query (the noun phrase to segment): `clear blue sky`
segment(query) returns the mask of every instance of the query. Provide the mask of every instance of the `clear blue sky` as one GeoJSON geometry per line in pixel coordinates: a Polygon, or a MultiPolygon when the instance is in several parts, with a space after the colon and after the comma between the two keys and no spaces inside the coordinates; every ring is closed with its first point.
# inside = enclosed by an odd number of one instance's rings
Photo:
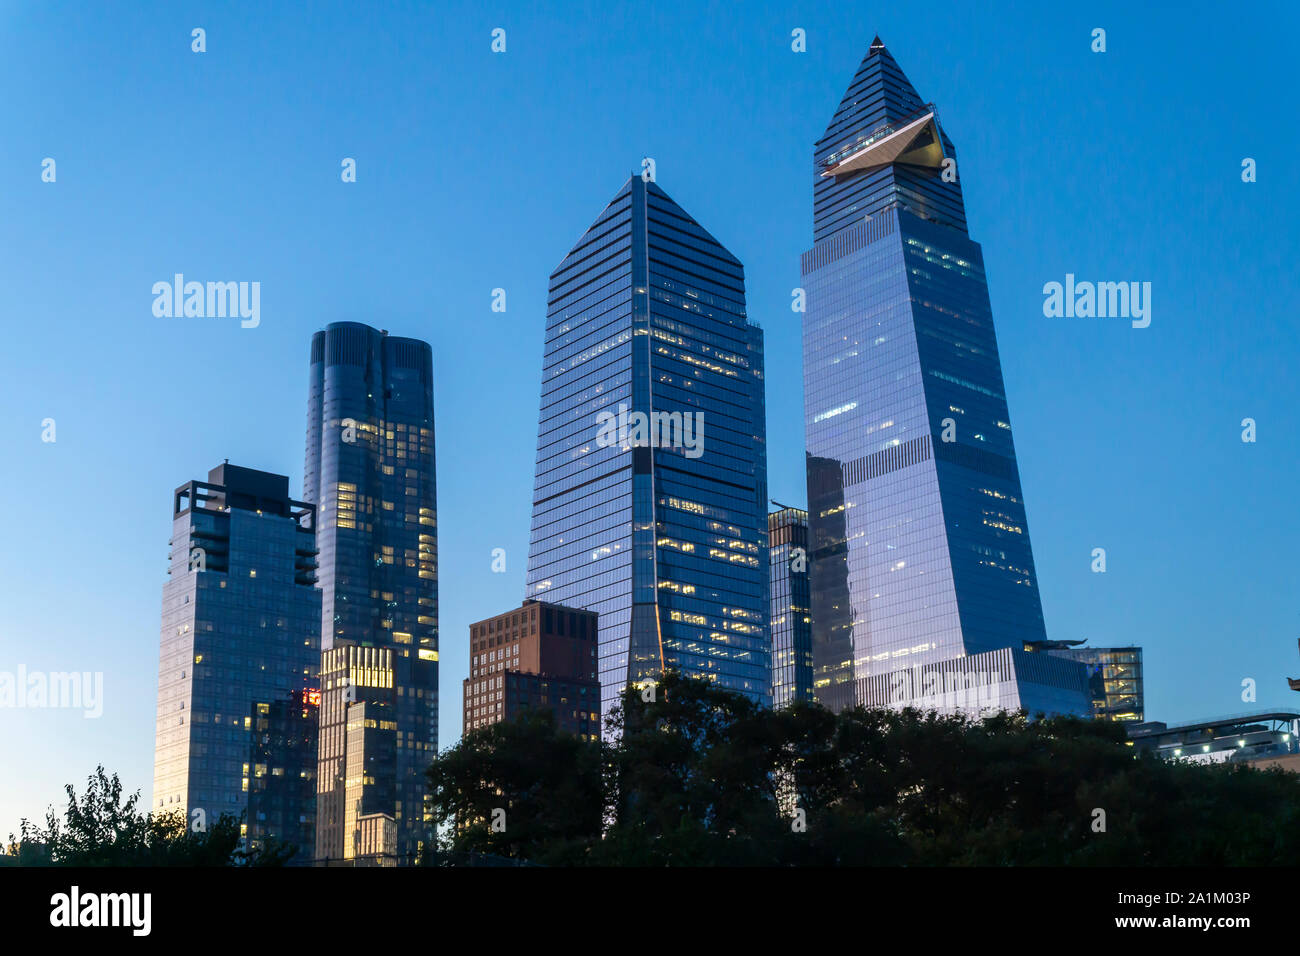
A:
{"type": "Polygon", "coordinates": [[[468,623],[516,605],[523,594],[547,275],[646,154],[656,159],[659,183],[746,264],[750,315],[766,327],[771,495],[781,502],[804,502],[799,322],[788,306],[811,235],[811,150],[876,32],[939,114],[958,151],[971,234],[983,247],[1049,636],[1145,646],[1148,716],[1170,720],[1300,703],[1282,679],[1297,673],[1297,363],[1296,7],[1088,5],[1085,13],[1032,2],[989,12],[984,5],[826,4],[657,2],[622,6],[462,4],[0,4],[0,283],[4,345],[0,352],[0,501],[0,668],[104,671],[105,714],[0,710],[0,836],[102,762],[149,798],[160,613],[173,488],[223,460],[288,474],[301,491],[309,335],[332,320],[357,320],[430,341],[435,355],[440,522],[443,746],[458,738],[468,623]],[[154,318],[150,285],[178,271],[196,279],[260,281],[261,327],[244,331],[235,320],[154,318]],[[1142,331],[1121,320],[1044,318],[1042,285],[1069,272],[1086,279],[1151,281],[1154,321],[1142,331]],[[358,160],[358,183],[339,182],[342,157],[358,160]],[[1108,573],[1089,572],[1093,547],[1108,549],[1108,573]],[[1257,419],[1259,442],[1242,444],[1239,421],[1257,419]],[[492,28],[507,29],[507,53],[489,52],[492,28]],[[1244,677],[1258,680],[1258,705],[1241,702],[1244,677]],[[1107,53],[1089,51],[1092,28],[1107,29],[1107,53]],[[1240,162],[1256,158],[1259,182],[1241,183],[1240,162]],[[494,547],[507,549],[508,573],[490,572],[494,547]],[[194,26],[207,29],[207,53],[190,52],[194,26]],[[57,183],[40,182],[42,158],[57,160],[57,183]],[[807,30],[808,53],[790,51],[793,28],[807,30]],[[507,313],[490,311],[494,287],[507,289],[507,313]],[[57,443],[40,442],[45,417],[57,420],[57,443]]]}

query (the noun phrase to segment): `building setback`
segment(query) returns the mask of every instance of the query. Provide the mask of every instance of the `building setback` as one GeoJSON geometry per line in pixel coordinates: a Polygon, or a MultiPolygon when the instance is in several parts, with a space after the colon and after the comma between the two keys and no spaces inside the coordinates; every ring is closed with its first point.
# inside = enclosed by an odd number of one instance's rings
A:
{"type": "Polygon", "coordinates": [[[768,515],[770,556],[772,663],[772,706],[780,707],[797,700],[813,701],[812,678],[813,673],[810,580],[808,563],[807,511],[787,507],[768,515]]]}
{"type": "Polygon", "coordinates": [[[593,612],[573,609],[527,599],[520,608],[470,625],[471,676],[463,681],[463,725],[466,732],[511,719],[527,707],[552,709],[558,727],[585,740],[597,740],[600,733],[600,686],[596,676],[598,640],[598,616],[593,612]]]}
{"type": "Polygon", "coordinates": [[[1144,722],[1144,690],[1142,648],[1138,646],[1108,647],[1079,647],[1084,642],[1048,641],[1042,644],[1025,644],[1026,651],[1042,651],[1051,655],[1079,662],[1085,666],[1093,717],[1099,719],[1144,722]]]}
{"type": "Polygon", "coordinates": [[[174,490],[169,578],[163,587],[154,779],[152,807],[156,813],[183,812],[190,827],[211,824],[224,813],[243,818],[243,834],[252,844],[269,836],[299,847],[293,863],[309,862],[313,847],[318,698],[316,680],[319,654],[320,592],[315,587],[316,549],[313,506],[289,499],[287,477],[225,463],[210,470],[207,481],[190,481],[174,490]]]}
{"type": "Polygon", "coordinates": [[[876,37],[814,152],[814,246],[801,258],[806,305],[803,328],[806,437],[812,571],[814,684],[817,698],[835,710],[856,703],[951,702],[946,684],[979,689],[980,707],[1088,713],[1081,667],[1062,661],[1029,660],[1021,645],[1046,636],[980,246],[967,235],[960,167],[933,105],[922,100],[883,44],[876,37]]]}
{"type": "Polygon", "coordinates": [[[539,433],[526,597],[599,612],[600,628],[598,668],[606,714],[626,685],[653,678],[668,667],[770,703],[766,518],[766,468],[762,333],[745,315],[743,265],[654,183],[630,178],[551,275],[539,421],[539,433]]]}
{"type": "MultiPolygon", "coordinates": [[[[358,698],[373,719],[381,702],[386,709],[382,722],[395,724],[390,735],[362,735],[381,751],[358,758],[377,773],[367,812],[387,814],[395,821],[397,856],[400,863],[413,863],[428,839],[424,802],[426,769],[437,752],[438,670],[437,520],[431,350],[426,343],[354,323],[335,323],[314,335],[311,344],[304,497],[318,506],[322,611],[322,670],[342,680],[356,664],[353,658],[328,654],[338,648],[381,650],[392,680],[381,701],[358,698]]],[[[316,858],[337,862],[353,850],[358,827],[349,822],[347,755],[355,749],[342,703],[327,718],[345,738],[322,740],[317,784],[320,797],[316,858]]]]}

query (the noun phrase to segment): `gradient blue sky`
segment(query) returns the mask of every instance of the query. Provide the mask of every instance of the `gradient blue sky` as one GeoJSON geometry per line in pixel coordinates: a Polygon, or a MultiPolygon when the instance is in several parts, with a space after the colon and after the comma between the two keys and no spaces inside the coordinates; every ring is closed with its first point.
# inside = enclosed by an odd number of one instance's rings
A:
{"type": "Polygon", "coordinates": [[[5,343],[0,352],[0,501],[0,668],[104,671],[106,708],[98,721],[70,711],[0,711],[0,836],[103,763],[150,795],[160,604],[168,548],[171,489],[223,460],[288,474],[301,491],[309,335],[330,321],[356,320],[429,341],[435,351],[441,568],[442,745],[458,738],[468,624],[519,603],[525,571],[547,275],[646,154],[656,159],[659,183],[746,264],[750,316],[766,327],[771,497],[804,503],[800,321],[788,305],[811,234],[811,150],[877,31],[925,99],[933,99],[957,148],[970,228],[984,252],[1049,637],[1144,645],[1148,717],[1165,721],[1300,703],[1282,679],[1297,672],[1297,304],[1295,4],[1133,10],[1131,5],[944,5],[751,3],[713,6],[668,1],[621,6],[458,4],[0,4],[0,287],[5,343]],[[261,281],[261,327],[243,331],[234,320],[155,319],[150,286],[178,271],[193,279],[261,281]],[[1044,319],[1042,285],[1069,272],[1086,279],[1151,281],[1154,321],[1142,331],[1119,319],[1044,319]],[[1091,548],[1108,549],[1108,574],[1090,573],[1091,548]],[[340,183],[341,158],[357,158],[358,183],[340,183]],[[1257,419],[1259,443],[1242,444],[1239,421],[1257,419]],[[1108,30],[1108,53],[1089,51],[1092,28],[1108,30]],[[1258,680],[1258,705],[1241,702],[1242,678],[1258,680]],[[490,30],[507,29],[507,53],[490,53],[490,30]],[[1257,159],[1259,182],[1242,184],[1240,161],[1257,159]],[[190,52],[192,27],[207,29],[207,53],[190,52]],[[40,182],[41,159],[57,159],[57,183],[40,182]],[[494,547],[507,549],[508,573],[490,572],[494,547]],[[490,311],[492,288],[507,289],[508,312],[490,311]],[[57,443],[40,442],[43,418],[57,419],[57,443]],[[807,30],[808,53],[790,51],[793,28],[807,30]]]}

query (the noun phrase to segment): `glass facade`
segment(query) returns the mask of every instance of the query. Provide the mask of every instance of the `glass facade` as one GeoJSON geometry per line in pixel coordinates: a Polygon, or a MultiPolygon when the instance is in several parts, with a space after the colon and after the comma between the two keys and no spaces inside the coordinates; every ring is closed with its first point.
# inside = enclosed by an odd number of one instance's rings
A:
{"type": "Polygon", "coordinates": [[[781,707],[796,700],[813,701],[812,683],[813,667],[807,520],[807,512],[791,507],[768,515],[770,555],[772,662],[772,706],[781,707]]]}
{"type": "Polygon", "coordinates": [[[1142,722],[1144,718],[1144,696],[1141,646],[1109,648],[1096,647],[1052,648],[1046,651],[1052,655],[1080,662],[1086,667],[1093,716],[1099,719],[1142,722]]]}
{"type": "Polygon", "coordinates": [[[313,507],[289,499],[287,477],[226,464],[210,470],[207,482],[192,481],[174,491],[169,578],[163,588],[154,778],[152,807],[155,812],[182,811],[191,826],[204,819],[209,825],[225,812],[244,819],[244,835],[251,843],[270,835],[300,848],[294,864],[310,861],[313,843],[318,702],[316,675],[319,662],[320,592],[315,587],[316,549],[313,507]]]}
{"type": "MultiPolygon", "coordinates": [[[[425,839],[424,773],[437,750],[438,671],[437,521],[431,348],[422,341],[394,336],[358,323],[334,323],[312,337],[311,349],[304,496],[318,507],[323,651],[344,647],[378,648],[391,652],[392,700],[384,702],[392,712],[394,761],[374,760],[375,766],[392,766],[392,778],[378,783],[379,791],[391,794],[391,803],[373,809],[396,820],[398,859],[411,862],[425,839]]],[[[318,779],[321,812],[316,855],[336,860],[345,855],[348,827],[344,817],[345,770],[350,742],[343,739],[327,751],[323,738],[318,779]]],[[[343,733],[349,725],[342,713],[335,716],[343,733]]]]}
{"type": "Polygon", "coordinates": [[[814,246],[802,259],[807,305],[803,331],[807,465],[812,563],[814,687],[817,697],[837,707],[861,698],[864,680],[890,672],[1006,648],[1045,638],[1044,626],[980,246],[968,237],[954,151],[931,104],[924,103],[877,37],[814,153],[814,246]]]}
{"type": "Polygon", "coordinates": [[[1073,714],[1087,717],[1087,679],[1084,668],[1076,662],[1014,648],[1003,648],[926,664],[917,664],[859,679],[851,684],[832,685],[825,702],[837,708],[858,704],[869,707],[914,707],[946,714],[962,712],[972,716],[985,716],[998,711],[1027,710],[1031,718],[1040,714],[1073,714]]]}
{"type": "Polygon", "coordinates": [[[627,683],[651,677],[666,667],[705,678],[770,703],[764,385],[761,329],[746,319],[743,265],[653,183],[634,177],[628,181],[551,275],[542,380],[538,447],[526,597],[599,612],[600,629],[598,670],[605,713],[627,683]]]}

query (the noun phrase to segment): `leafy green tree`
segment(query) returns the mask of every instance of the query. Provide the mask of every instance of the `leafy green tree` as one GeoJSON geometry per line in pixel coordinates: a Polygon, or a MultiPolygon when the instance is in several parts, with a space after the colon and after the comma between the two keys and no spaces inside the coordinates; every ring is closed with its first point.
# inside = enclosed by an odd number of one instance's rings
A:
{"type": "Polygon", "coordinates": [[[85,793],[79,797],[71,783],[66,787],[67,807],[61,819],[51,806],[43,828],[23,818],[18,835],[10,834],[7,854],[20,865],[57,866],[280,866],[293,856],[296,849],[272,838],[247,847],[241,840],[241,819],[224,813],[203,832],[193,832],[183,813],[150,814],[139,811],[140,791],[125,796],[117,773],[109,777],[101,765],[88,781],[85,793]]]}

